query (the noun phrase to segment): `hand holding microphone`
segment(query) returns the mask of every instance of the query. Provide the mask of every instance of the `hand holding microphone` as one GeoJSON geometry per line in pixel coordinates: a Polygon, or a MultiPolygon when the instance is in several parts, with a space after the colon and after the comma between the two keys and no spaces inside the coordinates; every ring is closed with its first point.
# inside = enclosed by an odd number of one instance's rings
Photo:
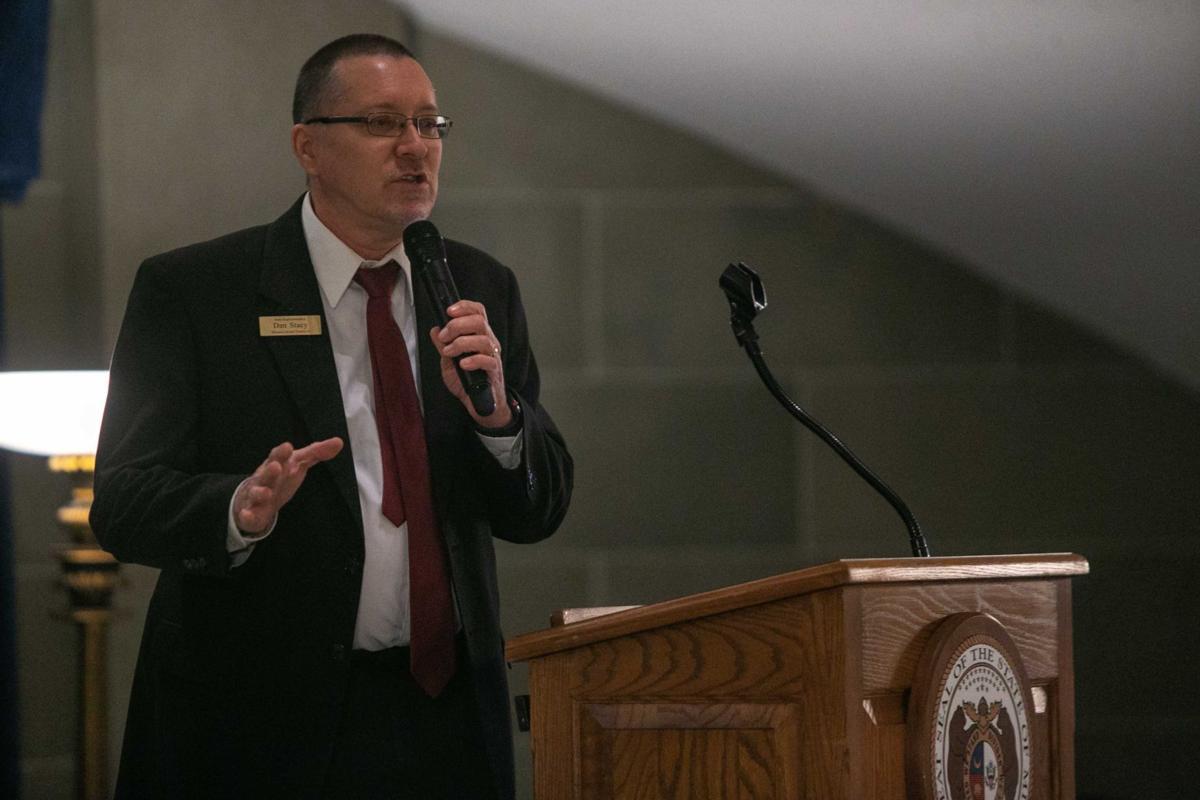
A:
{"type": "Polygon", "coordinates": [[[448,390],[467,405],[480,425],[493,428],[504,427],[512,420],[512,412],[505,401],[504,380],[499,343],[488,324],[485,307],[477,302],[461,299],[448,267],[442,238],[433,223],[423,220],[411,224],[404,230],[403,243],[415,276],[427,292],[440,324],[430,335],[442,359],[442,378],[448,390]],[[497,408],[497,396],[502,400],[497,408]]]}

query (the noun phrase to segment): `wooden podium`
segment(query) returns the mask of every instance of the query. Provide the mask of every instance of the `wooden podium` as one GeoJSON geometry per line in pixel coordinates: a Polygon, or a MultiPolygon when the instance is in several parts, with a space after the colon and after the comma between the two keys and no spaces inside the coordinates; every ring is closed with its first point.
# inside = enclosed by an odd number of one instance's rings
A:
{"type": "MultiPolygon", "coordinates": [[[[1028,698],[1025,789],[1017,791],[1018,776],[999,776],[1005,797],[1074,798],[1074,705],[1070,577],[1088,572],[1086,559],[1070,554],[1039,555],[845,560],[662,603],[589,616],[586,610],[568,613],[566,623],[508,641],[506,652],[509,662],[529,662],[535,793],[537,800],[621,798],[777,798],[781,800],[937,797],[937,792],[913,789],[913,756],[926,746],[913,732],[922,729],[908,700],[915,684],[924,693],[935,631],[946,632],[947,620],[972,618],[1003,627],[1025,680],[1024,697],[1028,698]]],[[[967,777],[959,764],[946,797],[955,798],[967,777]]],[[[970,780],[997,780],[991,765],[970,780]]],[[[968,746],[989,752],[977,735],[968,746]]]]}

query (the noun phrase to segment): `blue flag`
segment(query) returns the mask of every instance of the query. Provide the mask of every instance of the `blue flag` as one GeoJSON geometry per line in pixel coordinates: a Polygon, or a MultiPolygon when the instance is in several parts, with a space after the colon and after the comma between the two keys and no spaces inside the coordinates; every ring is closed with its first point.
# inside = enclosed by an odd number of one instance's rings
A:
{"type": "Polygon", "coordinates": [[[4,0],[0,5],[0,201],[16,202],[22,198],[28,185],[40,172],[40,130],[45,78],[48,31],[48,0],[4,0]]]}

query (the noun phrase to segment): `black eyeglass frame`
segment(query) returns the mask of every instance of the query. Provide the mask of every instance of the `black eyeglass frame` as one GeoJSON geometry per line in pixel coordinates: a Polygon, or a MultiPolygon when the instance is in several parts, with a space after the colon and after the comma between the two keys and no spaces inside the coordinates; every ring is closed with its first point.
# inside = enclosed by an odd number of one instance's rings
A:
{"type": "Polygon", "coordinates": [[[437,141],[446,138],[453,124],[453,119],[439,114],[420,114],[412,116],[406,116],[393,112],[376,112],[371,114],[358,116],[333,116],[315,117],[303,120],[301,124],[329,124],[358,123],[366,125],[368,133],[372,135],[390,137],[398,137],[404,134],[404,126],[412,121],[419,137],[437,141]],[[399,119],[402,125],[395,134],[378,133],[371,130],[372,120],[377,118],[399,119]],[[418,121],[423,119],[431,119],[436,120],[435,135],[425,135],[418,121]]]}

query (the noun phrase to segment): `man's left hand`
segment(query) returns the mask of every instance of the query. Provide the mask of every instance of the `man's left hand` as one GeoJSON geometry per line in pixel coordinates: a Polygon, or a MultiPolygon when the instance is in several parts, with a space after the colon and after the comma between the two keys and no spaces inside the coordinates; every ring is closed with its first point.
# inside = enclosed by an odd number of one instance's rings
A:
{"type": "Polygon", "coordinates": [[[486,309],[482,304],[469,300],[460,300],[446,309],[450,319],[445,326],[431,329],[430,336],[441,358],[440,364],[442,380],[447,389],[460,401],[477,424],[483,428],[502,428],[512,421],[512,411],[507,401],[500,345],[488,322],[486,309]],[[464,356],[459,363],[464,371],[481,370],[487,372],[496,410],[485,418],[477,414],[456,373],[452,359],[460,355],[464,356]]]}

